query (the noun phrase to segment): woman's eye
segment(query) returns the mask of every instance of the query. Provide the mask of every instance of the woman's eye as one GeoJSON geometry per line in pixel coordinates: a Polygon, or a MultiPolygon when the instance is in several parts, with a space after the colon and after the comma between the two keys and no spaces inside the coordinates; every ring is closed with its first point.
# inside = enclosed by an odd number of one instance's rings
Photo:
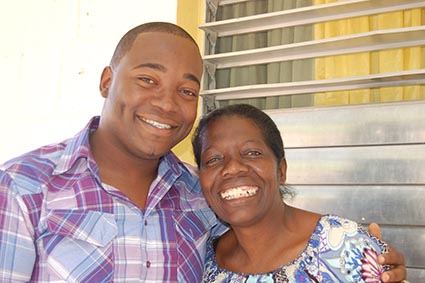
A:
{"type": "Polygon", "coordinates": [[[220,162],[220,158],[218,157],[214,157],[207,159],[205,163],[207,165],[211,165],[218,162],[219,160],[220,162]]]}
{"type": "Polygon", "coordinates": [[[261,154],[261,152],[256,150],[252,150],[250,151],[249,151],[245,154],[248,156],[252,156],[252,157],[256,156],[260,156],[261,154]]]}

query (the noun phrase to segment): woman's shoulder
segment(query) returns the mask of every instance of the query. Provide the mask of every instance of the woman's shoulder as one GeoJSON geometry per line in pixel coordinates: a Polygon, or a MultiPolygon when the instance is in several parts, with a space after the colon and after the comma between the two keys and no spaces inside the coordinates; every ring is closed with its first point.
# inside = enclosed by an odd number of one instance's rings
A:
{"type": "Polygon", "coordinates": [[[316,226],[315,233],[320,233],[325,236],[330,237],[353,237],[357,235],[360,235],[368,237],[372,237],[363,227],[361,224],[351,219],[332,214],[326,214],[321,216],[316,226]]]}
{"type": "Polygon", "coordinates": [[[385,268],[379,265],[377,259],[378,255],[387,251],[387,245],[364,230],[360,224],[353,220],[336,215],[328,214],[320,217],[315,230],[312,235],[306,252],[315,260],[321,262],[321,264],[314,264],[311,266],[320,266],[321,271],[311,269],[312,273],[323,274],[320,276],[329,277],[334,277],[351,282],[367,282],[366,279],[375,278],[379,278],[385,268]]]}
{"type": "Polygon", "coordinates": [[[336,229],[343,230],[347,233],[351,235],[352,234],[356,234],[358,231],[358,229],[362,229],[361,225],[355,221],[351,219],[332,214],[326,214],[321,216],[318,222],[318,227],[319,225],[322,229],[326,229],[327,231],[331,231],[332,229],[336,229]]]}
{"type": "Polygon", "coordinates": [[[355,254],[357,253],[365,255],[365,251],[373,252],[376,255],[387,251],[387,244],[379,239],[370,235],[367,231],[363,229],[362,225],[355,221],[350,219],[331,214],[328,214],[321,217],[311,238],[310,244],[314,243],[316,247],[320,250],[322,254],[332,254],[336,253],[355,254]]]}

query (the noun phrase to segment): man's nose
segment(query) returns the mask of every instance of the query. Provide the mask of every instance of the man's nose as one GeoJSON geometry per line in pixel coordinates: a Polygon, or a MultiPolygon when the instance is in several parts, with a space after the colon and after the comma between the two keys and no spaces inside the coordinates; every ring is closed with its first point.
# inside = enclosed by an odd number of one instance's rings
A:
{"type": "Polygon", "coordinates": [[[166,112],[171,112],[175,110],[177,106],[176,99],[177,94],[176,91],[169,88],[163,88],[157,92],[152,100],[152,104],[166,112]]]}

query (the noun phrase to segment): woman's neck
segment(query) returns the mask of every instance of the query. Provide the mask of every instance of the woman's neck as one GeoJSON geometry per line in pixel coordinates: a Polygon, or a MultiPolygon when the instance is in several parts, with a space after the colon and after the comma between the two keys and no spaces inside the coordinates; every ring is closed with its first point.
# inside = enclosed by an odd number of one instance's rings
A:
{"type": "Polygon", "coordinates": [[[311,235],[315,228],[320,215],[301,210],[284,205],[280,212],[277,211],[269,220],[264,220],[257,224],[249,227],[234,227],[225,235],[220,240],[217,247],[216,256],[219,266],[235,272],[250,273],[264,273],[269,272],[289,263],[298,257],[306,247],[311,235]]]}

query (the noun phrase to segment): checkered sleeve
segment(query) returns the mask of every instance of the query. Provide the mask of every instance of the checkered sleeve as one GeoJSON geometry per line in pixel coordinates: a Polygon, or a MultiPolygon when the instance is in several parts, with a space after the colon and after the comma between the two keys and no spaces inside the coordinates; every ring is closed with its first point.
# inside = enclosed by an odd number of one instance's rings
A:
{"type": "Polygon", "coordinates": [[[31,222],[25,211],[22,199],[16,194],[15,185],[12,179],[7,173],[0,171],[0,282],[26,282],[30,281],[35,259],[35,249],[33,239],[33,231],[31,222]]]}

